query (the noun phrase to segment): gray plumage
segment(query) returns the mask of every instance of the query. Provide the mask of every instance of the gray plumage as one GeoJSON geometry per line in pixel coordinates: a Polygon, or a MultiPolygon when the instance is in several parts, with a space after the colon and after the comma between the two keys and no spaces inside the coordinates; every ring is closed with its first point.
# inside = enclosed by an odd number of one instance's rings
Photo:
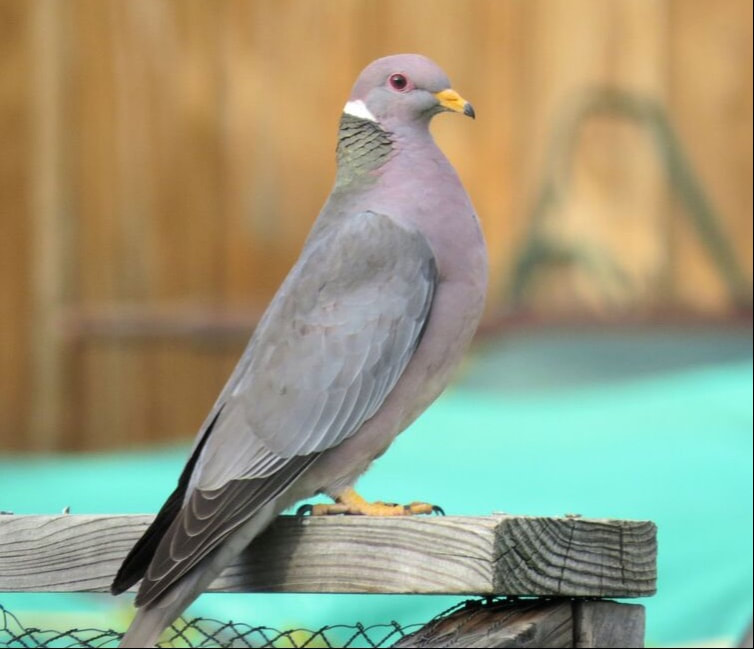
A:
{"type": "Polygon", "coordinates": [[[487,275],[486,253],[477,218],[454,170],[434,143],[428,128],[431,117],[442,110],[474,113],[453,91],[437,65],[419,55],[399,55],[375,61],[360,74],[340,124],[337,153],[338,169],[335,185],[312,230],[297,261],[270,304],[233,373],[202,426],[177,488],[124,562],[111,588],[117,594],[142,579],[136,600],[139,612],[120,646],[154,645],[162,630],[209,585],[218,573],[282,510],[301,499],[323,492],[334,497],[352,484],[389,445],[442,391],[472,336],[482,311],[487,275]],[[408,82],[401,88],[394,75],[408,82]]]}

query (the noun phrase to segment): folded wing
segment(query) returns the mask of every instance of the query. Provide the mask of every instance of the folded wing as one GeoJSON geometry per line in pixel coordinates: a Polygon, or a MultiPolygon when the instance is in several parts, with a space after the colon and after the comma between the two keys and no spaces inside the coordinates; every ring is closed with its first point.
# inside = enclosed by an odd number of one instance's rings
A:
{"type": "Polygon", "coordinates": [[[429,316],[437,278],[434,254],[422,234],[401,225],[388,216],[365,211],[322,230],[308,245],[273,300],[215,408],[212,430],[195,449],[193,469],[182,506],[164,533],[144,577],[135,603],[148,606],[265,504],[282,493],[324,451],[335,446],[358,431],[362,424],[375,414],[400,377],[416,349],[429,316]]]}

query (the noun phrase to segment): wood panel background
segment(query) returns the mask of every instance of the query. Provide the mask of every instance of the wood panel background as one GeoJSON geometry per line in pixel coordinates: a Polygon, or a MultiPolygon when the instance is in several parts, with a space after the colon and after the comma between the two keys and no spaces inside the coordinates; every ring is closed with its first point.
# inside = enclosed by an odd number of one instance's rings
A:
{"type": "Polygon", "coordinates": [[[511,310],[511,288],[526,241],[554,242],[555,252],[525,286],[523,302],[515,305],[547,316],[567,312],[634,314],[670,308],[718,315],[751,304],[752,239],[752,4],[746,0],[468,0],[254,0],[0,0],[0,423],[0,450],[87,449],[134,446],[192,435],[232,367],[253,323],[291,264],[332,183],[337,119],[355,76],[372,58],[399,51],[420,51],[439,61],[478,112],[476,123],[447,116],[437,120],[433,130],[465,182],[484,223],[492,261],[489,319],[511,310]],[[574,112],[589,92],[615,92],[661,105],[710,205],[743,282],[733,289],[696,229],[676,185],[669,183],[651,126],[606,110],[581,121],[566,155],[555,155],[574,112]],[[557,204],[537,203],[549,178],[559,189],[557,204]]]}

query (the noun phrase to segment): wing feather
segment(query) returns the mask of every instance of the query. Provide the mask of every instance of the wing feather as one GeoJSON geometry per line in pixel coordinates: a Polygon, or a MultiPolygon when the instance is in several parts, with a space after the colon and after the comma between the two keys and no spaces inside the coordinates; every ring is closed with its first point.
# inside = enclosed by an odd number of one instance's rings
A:
{"type": "Polygon", "coordinates": [[[296,480],[321,453],[354,434],[380,408],[414,354],[429,315],[437,277],[434,255],[424,236],[384,215],[366,212],[343,220],[309,241],[301,257],[274,298],[213,410],[218,414],[196,462],[183,505],[156,550],[137,597],[137,605],[150,604],[257,511],[296,480]]]}

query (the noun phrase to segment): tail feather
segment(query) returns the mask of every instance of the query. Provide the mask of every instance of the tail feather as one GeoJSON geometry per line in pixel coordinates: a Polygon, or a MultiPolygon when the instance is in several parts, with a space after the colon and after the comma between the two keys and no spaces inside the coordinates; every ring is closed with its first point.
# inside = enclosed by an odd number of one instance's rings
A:
{"type": "Polygon", "coordinates": [[[155,607],[150,609],[139,609],[131,625],[123,637],[119,645],[122,648],[147,648],[156,646],[158,640],[164,629],[168,627],[172,621],[169,617],[172,611],[155,607]]]}
{"type": "Polygon", "coordinates": [[[201,593],[205,591],[228,564],[269,524],[276,514],[276,502],[272,501],[260,509],[258,513],[197,565],[166,592],[164,596],[155,602],[138,610],[137,614],[121,641],[119,647],[154,647],[162,633],[201,593]]]}
{"type": "Polygon", "coordinates": [[[158,546],[166,532],[181,509],[194,467],[211,432],[222,410],[222,406],[210,423],[183,470],[176,488],[163,505],[159,512],[147,530],[131,549],[120,567],[111,587],[111,594],[117,595],[125,591],[141,579],[145,574],[158,546]]]}

